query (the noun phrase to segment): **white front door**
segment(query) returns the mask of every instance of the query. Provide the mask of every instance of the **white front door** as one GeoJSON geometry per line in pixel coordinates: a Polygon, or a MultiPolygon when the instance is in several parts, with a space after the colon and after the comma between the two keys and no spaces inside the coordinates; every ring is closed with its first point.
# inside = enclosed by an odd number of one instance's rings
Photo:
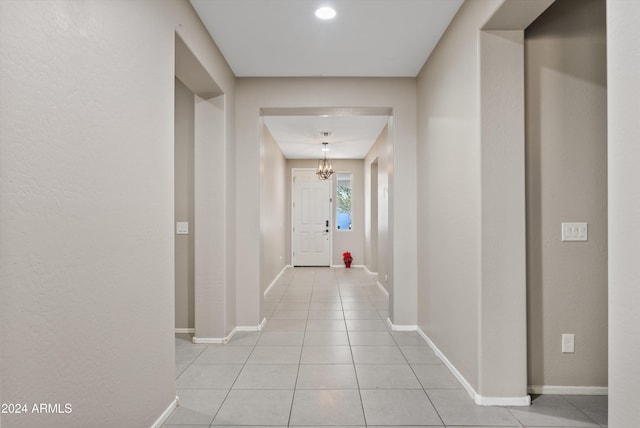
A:
{"type": "Polygon", "coordinates": [[[331,266],[331,180],[320,181],[313,170],[292,169],[292,266],[331,266]]]}

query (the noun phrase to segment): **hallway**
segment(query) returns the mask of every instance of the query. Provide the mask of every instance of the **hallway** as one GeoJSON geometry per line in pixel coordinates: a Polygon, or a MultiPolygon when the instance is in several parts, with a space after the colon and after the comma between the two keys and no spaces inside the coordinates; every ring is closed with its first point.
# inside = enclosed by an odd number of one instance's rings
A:
{"type": "Polygon", "coordinates": [[[416,332],[393,332],[386,325],[388,299],[373,276],[361,269],[287,268],[265,297],[265,314],[268,320],[263,332],[237,332],[227,345],[192,344],[189,335],[176,335],[176,359],[177,391],[181,405],[169,418],[163,427],[260,425],[279,426],[361,426],[532,427],[554,426],[575,427],[606,427],[607,415],[607,398],[602,396],[539,396],[530,407],[501,408],[475,405],[461,385],[416,332]]]}

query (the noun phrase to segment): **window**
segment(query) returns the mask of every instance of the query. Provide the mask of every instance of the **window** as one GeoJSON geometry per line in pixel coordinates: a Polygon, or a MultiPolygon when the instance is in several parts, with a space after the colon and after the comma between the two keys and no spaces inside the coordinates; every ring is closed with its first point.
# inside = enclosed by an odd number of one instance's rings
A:
{"type": "Polygon", "coordinates": [[[336,173],[336,226],[338,230],[352,230],[352,173],[336,173]]]}

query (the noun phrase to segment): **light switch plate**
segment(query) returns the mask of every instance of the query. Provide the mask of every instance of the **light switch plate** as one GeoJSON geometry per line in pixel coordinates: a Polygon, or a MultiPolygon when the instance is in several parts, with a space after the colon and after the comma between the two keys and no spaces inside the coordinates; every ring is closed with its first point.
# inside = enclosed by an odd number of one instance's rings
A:
{"type": "Polygon", "coordinates": [[[580,222],[578,223],[575,222],[571,223],[562,223],[562,242],[575,241],[588,241],[588,224],[585,222],[580,222]]]}
{"type": "Polygon", "coordinates": [[[562,334],[562,352],[565,353],[575,353],[575,335],[573,334],[562,334]]]}
{"type": "Polygon", "coordinates": [[[187,222],[176,222],[176,234],[181,235],[188,235],[189,233],[189,223],[187,222]]]}

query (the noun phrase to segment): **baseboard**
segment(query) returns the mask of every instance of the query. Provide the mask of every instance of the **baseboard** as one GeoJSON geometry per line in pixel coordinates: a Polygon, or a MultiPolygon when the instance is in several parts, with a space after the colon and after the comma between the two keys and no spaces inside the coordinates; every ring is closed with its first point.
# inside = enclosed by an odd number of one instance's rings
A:
{"type": "Polygon", "coordinates": [[[417,331],[418,328],[417,325],[395,325],[391,322],[390,318],[387,318],[386,322],[389,327],[392,331],[402,331],[406,332],[411,331],[417,331]]]}
{"type": "Polygon", "coordinates": [[[384,292],[388,299],[389,295],[389,294],[385,287],[378,281],[377,280],[377,284],[380,289],[384,292]]]}
{"type": "Polygon", "coordinates": [[[531,399],[529,395],[521,397],[487,397],[477,394],[474,400],[475,404],[486,406],[531,406],[531,399]]]}
{"type": "Polygon", "coordinates": [[[270,284],[264,292],[263,295],[265,297],[270,290],[276,283],[277,281],[287,268],[292,267],[291,265],[285,265],[280,272],[274,279],[270,284]]]}
{"type": "MultiPolygon", "coordinates": [[[[331,265],[332,268],[346,268],[344,264],[334,264],[336,265],[331,265]]],[[[351,268],[362,268],[366,269],[367,268],[363,265],[359,265],[353,264],[352,263],[351,268]]]]}
{"type": "Polygon", "coordinates": [[[160,428],[169,417],[174,410],[179,406],[179,398],[176,396],[175,398],[170,404],[163,412],[158,418],[151,426],[150,428],[160,428]]]}
{"type": "Polygon", "coordinates": [[[220,338],[210,338],[196,337],[194,336],[192,340],[194,344],[225,344],[229,342],[234,335],[238,332],[257,332],[262,331],[267,321],[264,317],[262,321],[258,326],[238,326],[233,329],[226,337],[220,338]]]}
{"type": "Polygon", "coordinates": [[[608,395],[608,387],[597,387],[575,386],[560,386],[538,385],[530,385],[527,391],[531,394],[543,394],[566,395],[608,395]]]}
{"type": "Polygon", "coordinates": [[[178,334],[195,334],[195,328],[175,328],[175,333],[178,334]]]}
{"type": "Polygon", "coordinates": [[[240,326],[236,327],[237,332],[238,331],[245,332],[257,332],[262,331],[262,330],[266,324],[267,320],[264,317],[262,321],[259,325],[255,326],[240,326]]]}
{"type": "Polygon", "coordinates": [[[210,338],[198,337],[194,336],[191,341],[195,344],[224,344],[228,343],[236,332],[240,330],[236,327],[225,337],[221,338],[210,338]]]}
{"type": "Polygon", "coordinates": [[[364,268],[367,273],[371,275],[377,275],[377,272],[374,272],[370,271],[366,265],[363,265],[364,268]]]}
{"type": "Polygon", "coordinates": [[[417,332],[445,365],[462,385],[463,387],[476,404],[486,406],[528,406],[532,403],[529,395],[522,397],[490,397],[482,396],[476,392],[472,386],[439,349],[428,336],[427,334],[418,327],[417,332]]]}

